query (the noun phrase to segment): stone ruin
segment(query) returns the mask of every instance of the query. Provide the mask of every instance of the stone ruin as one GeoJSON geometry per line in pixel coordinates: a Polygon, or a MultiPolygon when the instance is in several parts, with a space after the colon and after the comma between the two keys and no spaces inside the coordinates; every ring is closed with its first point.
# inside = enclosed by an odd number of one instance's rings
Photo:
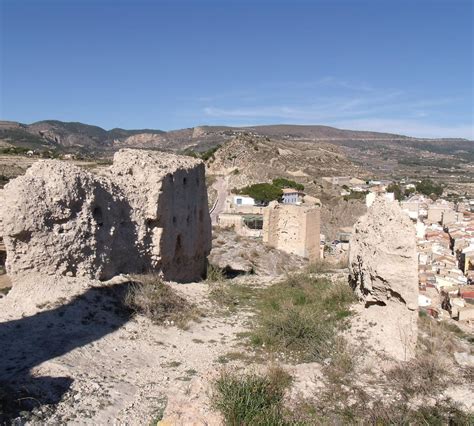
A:
{"type": "Polygon", "coordinates": [[[181,282],[197,280],[205,276],[208,256],[211,248],[211,224],[208,209],[204,164],[199,160],[161,152],[126,149],[116,152],[112,166],[100,174],[94,174],[68,163],[55,160],[40,161],[31,166],[24,175],[15,179],[5,186],[0,206],[0,221],[7,251],[7,272],[12,276],[30,272],[55,275],[82,276],[105,280],[122,273],[160,272],[164,279],[181,282]]]}
{"type": "Polygon", "coordinates": [[[350,242],[349,256],[350,282],[355,294],[364,305],[361,315],[370,323],[368,330],[374,323],[375,346],[397,359],[405,360],[413,356],[417,338],[418,298],[418,266],[417,262],[415,228],[408,217],[402,211],[397,202],[390,202],[379,196],[369,209],[367,214],[356,223],[350,242]]]}

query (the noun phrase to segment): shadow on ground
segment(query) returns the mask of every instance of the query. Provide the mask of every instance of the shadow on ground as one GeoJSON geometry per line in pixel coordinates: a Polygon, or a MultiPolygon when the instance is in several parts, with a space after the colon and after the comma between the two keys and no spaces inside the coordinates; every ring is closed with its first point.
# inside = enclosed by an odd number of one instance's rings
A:
{"type": "Polygon", "coordinates": [[[69,302],[34,315],[0,324],[0,424],[3,424],[22,413],[30,411],[40,405],[58,403],[74,381],[69,377],[33,377],[30,372],[33,367],[97,340],[121,327],[130,319],[132,312],[125,306],[124,302],[129,283],[123,283],[104,287],[91,288],[69,302]]]}

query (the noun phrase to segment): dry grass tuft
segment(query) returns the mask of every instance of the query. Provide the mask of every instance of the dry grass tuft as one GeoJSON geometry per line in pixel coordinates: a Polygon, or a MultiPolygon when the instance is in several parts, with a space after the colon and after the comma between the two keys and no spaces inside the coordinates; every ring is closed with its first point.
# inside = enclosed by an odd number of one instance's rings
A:
{"type": "Polygon", "coordinates": [[[199,320],[202,314],[195,305],[189,303],[186,299],[179,295],[167,284],[162,281],[161,278],[153,274],[147,274],[134,277],[134,282],[130,284],[128,291],[125,298],[125,305],[132,310],[145,316],[157,324],[164,325],[175,325],[181,328],[186,328],[189,322],[199,320]]]}
{"type": "Polygon", "coordinates": [[[206,282],[211,283],[217,283],[222,282],[227,279],[226,278],[225,271],[222,269],[218,267],[211,264],[208,264],[206,276],[206,282]]]}
{"type": "Polygon", "coordinates": [[[326,260],[321,259],[317,261],[313,262],[306,267],[306,272],[310,274],[320,274],[324,273],[335,272],[339,270],[344,269],[348,267],[348,258],[347,256],[337,262],[330,262],[326,260]]]}

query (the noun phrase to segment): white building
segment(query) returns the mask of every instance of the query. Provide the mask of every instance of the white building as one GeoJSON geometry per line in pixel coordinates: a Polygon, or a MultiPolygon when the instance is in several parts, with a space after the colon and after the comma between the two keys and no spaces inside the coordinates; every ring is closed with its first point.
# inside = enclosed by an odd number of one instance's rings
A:
{"type": "Polygon", "coordinates": [[[251,197],[240,195],[236,195],[235,197],[234,195],[233,201],[234,205],[241,206],[241,205],[254,206],[255,204],[255,200],[251,197]]]}
{"type": "Polygon", "coordinates": [[[302,202],[304,194],[303,192],[296,189],[290,188],[285,188],[281,191],[283,191],[282,202],[285,204],[299,204],[302,202]]]}

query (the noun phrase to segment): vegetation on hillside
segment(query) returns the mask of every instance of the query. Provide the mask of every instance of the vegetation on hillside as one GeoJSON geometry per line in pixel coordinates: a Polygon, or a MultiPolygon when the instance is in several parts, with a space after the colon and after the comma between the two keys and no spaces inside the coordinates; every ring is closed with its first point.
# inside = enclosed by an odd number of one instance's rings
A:
{"type": "Polygon", "coordinates": [[[289,180],[285,178],[280,177],[280,178],[273,179],[272,184],[276,187],[281,189],[286,188],[291,188],[303,191],[305,186],[292,180],[289,180]]]}
{"type": "Polygon", "coordinates": [[[247,186],[235,191],[236,192],[243,195],[247,195],[262,203],[268,203],[272,201],[277,201],[281,200],[283,193],[282,189],[287,188],[293,188],[301,191],[304,190],[304,185],[297,183],[295,181],[280,177],[273,179],[272,183],[259,183],[247,186]]]}
{"type": "Polygon", "coordinates": [[[186,155],[194,158],[198,158],[204,160],[202,161],[207,161],[211,159],[214,159],[214,155],[218,150],[221,146],[222,145],[218,145],[216,146],[211,148],[203,152],[195,151],[191,149],[188,149],[183,152],[183,155],[186,155]]]}
{"type": "Polygon", "coordinates": [[[298,361],[320,361],[329,356],[334,347],[337,331],[344,327],[346,318],[350,315],[349,306],[355,299],[349,286],[344,283],[332,283],[327,279],[304,273],[288,276],[288,279],[265,289],[261,293],[257,305],[256,324],[250,335],[251,342],[258,347],[264,346],[267,350],[286,353],[288,357],[298,361]]]}
{"type": "MultiPolygon", "coordinates": [[[[463,372],[453,364],[452,354],[459,350],[459,330],[449,328],[423,315],[419,321],[420,334],[417,357],[407,362],[396,363],[388,369],[367,365],[365,345],[355,348],[350,346],[339,332],[344,326],[353,296],[347,284],[337,284],[308,273],[292,275],[285,281],[269,287],[247,288],[258,296],[239,298],[239,302],[255,311],[254,324],[255,331],[249,332],[253,343],[255,361],[281,358],[282,354],[300,354],[293,361],[316,361],[320,363],[320,372],[314,380],[320,382],[313,392],[305,396],[288,392],[294,380],[289,373],[275,365],[265,373],[249,370],[240,374],[225,368],[214,383],[212,401],[214,408],[220,412],[228,425],[309,425],[344,424],[456,425],[473,424],[474,414],[465,410],[454,401],[445,396],[445,391],[455,377],[472,378],[472,368],[463,372]],[[268,355],[261,359],[259,350],[268,355]]],[[[249,364],[251,353],[228,354],[234,359],[249,364]]]]}

